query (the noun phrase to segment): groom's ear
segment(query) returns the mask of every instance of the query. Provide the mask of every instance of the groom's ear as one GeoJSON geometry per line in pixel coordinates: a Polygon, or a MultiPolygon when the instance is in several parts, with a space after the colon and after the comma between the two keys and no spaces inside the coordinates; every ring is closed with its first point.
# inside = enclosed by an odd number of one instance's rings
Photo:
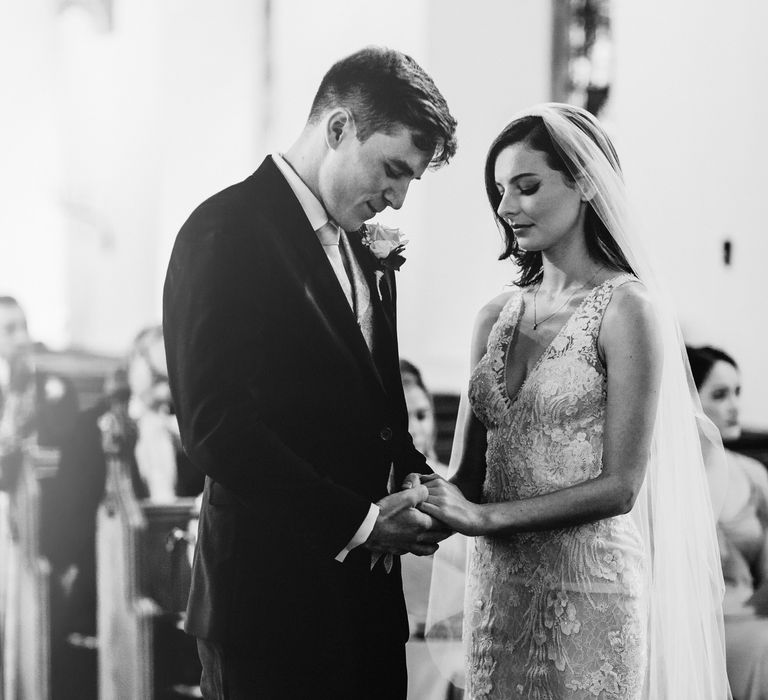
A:
{"type": "Polygon", "coordinates": [[[325,136],[328,147],[335,150],[345,138],[348,138],[355,134],[354,123],[350,112],[343,108],[337,108],[330,113],[326,122],[326,132],[325,136]]]}

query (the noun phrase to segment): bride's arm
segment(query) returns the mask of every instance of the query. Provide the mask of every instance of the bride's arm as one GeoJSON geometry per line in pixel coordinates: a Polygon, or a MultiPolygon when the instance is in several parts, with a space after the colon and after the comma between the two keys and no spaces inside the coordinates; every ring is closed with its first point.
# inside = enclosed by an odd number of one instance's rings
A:
{"type": "Polygon", "coordinates": [[[661,343],[651,303],[640,285],[632,282],[616,289],[605,313],[599,338],[599,345],[607,370],[607,401],[605,417],[602,471],[597,477],[567,488],[543,495],[517,501],[487,504],[469,503],[447,482],[432,478],[425,482],[431,494],[421,509],[465,534],[501,535],[517,532],[563,528],[590,522],[628,512],[632,507],[643,480],[648,459],[657,407],[662,367],[661,343]]]}
{"type": "MultiPolygon", "coordinates": [[[[479,501],[485,476],[485,456],[487,445],[487,430],[474,414],[468,403],[468,397],[463,395],[453,439],[462,444],[455,444],[452,452],[451,467],[458,463],[458,469],[450,481],[460,489],[464,497],[472,501],[479,501]]],[[[486,353],[490,332],[506,302],[510,298],[510,293],[505,293],[493,299],[480,310],[475,321],[470,352],[470,367],[474,369],[486,353]]]]}
{"type": "Polygon", "coordinates": [[[465,430],[463,452],[460,465],[455,475],[449,481],[458,487],[466,499],[476,502],[480,500],[485,476],[486,467],[485,456],[487,445],[487,434],[485,426],[480,422],[469,408],[465,430]]]}

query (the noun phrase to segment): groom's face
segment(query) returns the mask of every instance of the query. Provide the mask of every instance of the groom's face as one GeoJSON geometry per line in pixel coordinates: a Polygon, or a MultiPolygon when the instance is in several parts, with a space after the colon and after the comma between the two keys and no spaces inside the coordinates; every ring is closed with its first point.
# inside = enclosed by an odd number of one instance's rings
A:
{"type": "Polygon", "coordinates": [[[391,133],[375,132],[364,141],[359,141],[351,118],[339,120],[335,125],[332,120],[328,131],[329,149],[319,171],[319,187],[320,197],[330,217],[347,231],[354,231],[387,207],[399,209],[404,202],[409,186],[414,179],[420,179],[429,164],[432,154],[423,151],[414,146],[411,130],[401,126],[391,133]]]}

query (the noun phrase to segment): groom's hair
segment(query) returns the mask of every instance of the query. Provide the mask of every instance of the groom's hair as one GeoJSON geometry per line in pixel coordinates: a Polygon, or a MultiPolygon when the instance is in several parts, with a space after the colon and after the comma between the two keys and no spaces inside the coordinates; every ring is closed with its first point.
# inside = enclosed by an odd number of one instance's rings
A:
{"type": "Polygon", "coordinates": [[[317,122],[327,110],[341,106],[351,113],[357,130],[356,134],[361,143],[376,132],[391,133],[404,126],[412,130],[414,146],[425,152],[432,152],[431,167],[437,167],[448,162],[455,153],[457,146],[455,132],[457,123],[451,114],[444,98],[430,77],[411,57],[392,49],[377,47],[367,47],[335,63],[324,77],[314,98],[308,120],[310,124],[317,122]]]}

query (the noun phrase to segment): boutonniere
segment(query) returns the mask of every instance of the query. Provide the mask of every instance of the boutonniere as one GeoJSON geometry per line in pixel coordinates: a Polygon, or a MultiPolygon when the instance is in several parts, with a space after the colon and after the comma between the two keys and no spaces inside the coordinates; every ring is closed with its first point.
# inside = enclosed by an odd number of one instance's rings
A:
{"type": "Polygon", "coordinates": [[[44,392],[46,400],[52,403],[59,402],[64,396],[66,392],[66,387],[62,380],[57,377],[50,377],[45,381],[44,388],[44,392]]]}
{"type": "Polygon", "coordinates": [[[375,257],[379,270],[383,271],[387,269],[398,270],[406,260],[402,255],[408,240],[398,229],[384,226],[377,223],[365,225],[362,238],[362,242],[375,257]]]}

